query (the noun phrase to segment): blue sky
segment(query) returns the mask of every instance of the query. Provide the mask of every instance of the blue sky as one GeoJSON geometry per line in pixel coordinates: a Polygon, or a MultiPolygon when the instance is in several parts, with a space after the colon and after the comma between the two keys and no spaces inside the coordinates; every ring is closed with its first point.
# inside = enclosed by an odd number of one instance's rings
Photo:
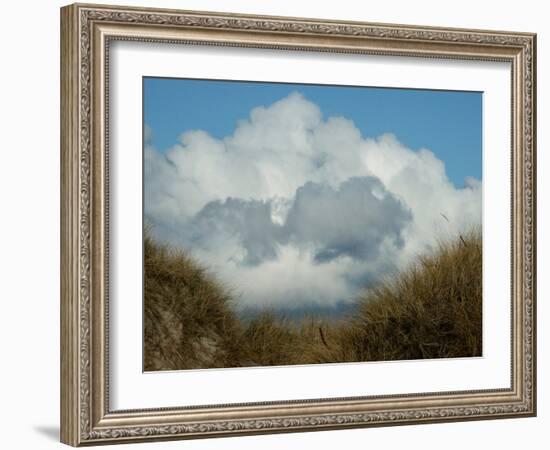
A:
{"type": "Polygon", "coordinates": [[[472,176],[481,180],[482,168],[482,93],[472,92],[315,85],[157,78],[147,77],[143,79],[144,109],[144,122],[153,130],[152,145],[162,152],[173,146],[183,132],[192,129],[202,129],[218,139],[232,134],[239,120],[247,119],[251,110],[258,106],[267,106],[297,91],[321,108],[324,117],[341,116],[353,120],[363,137],[376,137],[389,132],[395,134],[400,141],[411,149],[428,148],[445,163],[447,174],[456,187],[463,187],[465,177],[472,176]]]}

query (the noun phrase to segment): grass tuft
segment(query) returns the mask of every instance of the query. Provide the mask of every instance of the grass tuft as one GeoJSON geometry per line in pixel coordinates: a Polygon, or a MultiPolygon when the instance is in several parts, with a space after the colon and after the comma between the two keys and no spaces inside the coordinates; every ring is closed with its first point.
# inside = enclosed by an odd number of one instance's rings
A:
{"type": "MultiPolygon", "coordinates": [[[[340,350],[340,359],[352,361],[378,361],[481,356],[482,348],[482,246],[481,233],[475,229],[453,241],[440,242],[434,254],[421,256],[409,269],[383,281],[360,297],[355,315],[343,326],[338,329],[335,346],[340,350]]],[[[329,361],[335,356],[327,353],[323,360],[329,361]]]]}
{"type": "Polygon", "coordinates": [[[233,301],[229,291],[202,267],[182,252],[172,250],[155,242],[150,235],[146,234],[144,245],[144,365],[145,371],[219,367],[228,367],[240,365],[241,343],[242,334],[241,325],[233,311],[233,301]]]}

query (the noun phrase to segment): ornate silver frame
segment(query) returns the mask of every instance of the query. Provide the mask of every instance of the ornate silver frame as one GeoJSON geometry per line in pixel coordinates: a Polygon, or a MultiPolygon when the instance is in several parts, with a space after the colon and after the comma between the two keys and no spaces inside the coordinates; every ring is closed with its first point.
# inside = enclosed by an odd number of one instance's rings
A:
{"type": "Polygon", "coordinates": [[[536,35],[527,33],[424,27],[275,17],[75,4],[61,9],[61,387],[61,441],[74,446],[154,440],[320,430],[341,428],[529,416],[536,415],[535,264],[536,260],[535,123],[536,35]],[[126,411],[110,411],[108,394],[108,300],[105,292],[109,282],[107,269],[108,183],[108,113],[106,107],[109,43],[116,39],[317,51],[507,61],[512,65],[512,296],[512,384],[509,389],[460,392],[413,394],[396,396],[261,403],[211,407],[126,411]]]}

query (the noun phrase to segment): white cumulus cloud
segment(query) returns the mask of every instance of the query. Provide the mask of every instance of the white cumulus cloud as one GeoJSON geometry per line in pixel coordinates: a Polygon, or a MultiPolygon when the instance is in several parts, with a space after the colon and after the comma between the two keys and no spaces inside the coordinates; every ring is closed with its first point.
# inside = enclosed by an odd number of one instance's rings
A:
{"type": "Polygon", "coordinates": [[[411,150],[390,133],[370,139],[363,137],[352,121],[344,117],[324,118],[319,106],[295,92],[269,106],[252,109],[248,119],[239,122],[232,135],[219,140],[203,130],[187,130],[180,137],[179,142],[163,154],[146,141],[144,167],[145,216],[158,239],[186,249],[236,292],[241,307],[301,307],[311,305],[328,306],[355,299],[360,289],[367,287],[381,275],[409,264],[418,253],[428,251],[438,238],[455,235],[469,226],[481,223],[481,180],[466,178],[464,188],[456,188],[447,177],[444,163],[429,149],[411,150]]]}

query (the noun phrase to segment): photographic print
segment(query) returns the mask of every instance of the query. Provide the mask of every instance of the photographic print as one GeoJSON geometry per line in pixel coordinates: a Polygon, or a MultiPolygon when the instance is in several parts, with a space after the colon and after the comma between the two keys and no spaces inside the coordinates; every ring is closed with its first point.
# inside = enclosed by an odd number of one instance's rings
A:
{"type": "Polygon", "coordinates": [[[144,271],[144,371],[151,371],[467,357],[482,356],[482,92],[477,92],[143,77],[144,271]]]}

